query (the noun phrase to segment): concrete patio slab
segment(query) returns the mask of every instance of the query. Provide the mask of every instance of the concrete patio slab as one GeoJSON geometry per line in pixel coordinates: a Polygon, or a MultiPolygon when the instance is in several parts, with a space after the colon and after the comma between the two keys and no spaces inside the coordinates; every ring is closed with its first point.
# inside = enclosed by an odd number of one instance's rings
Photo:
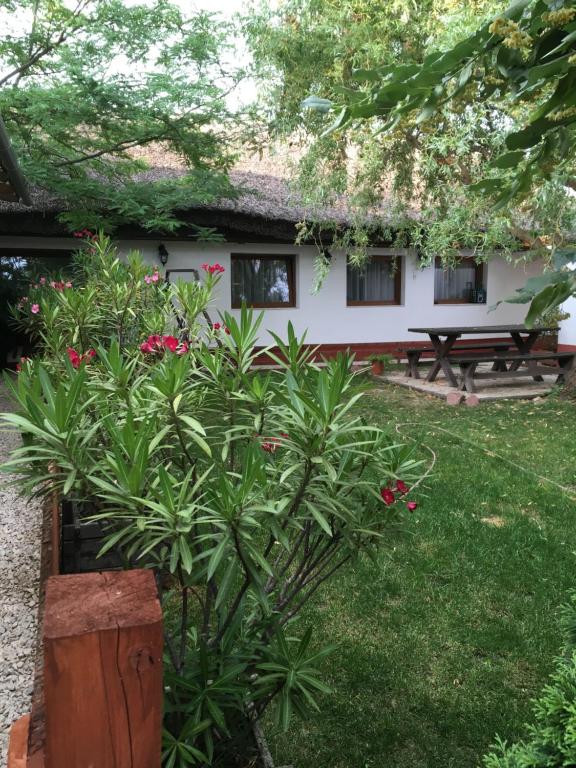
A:
{"type": "MultiPolygon", "coordinates": [[[[557,374],[555,370],[550,376],[544,376],[544,382],[536,382],[529,378],[521,377],[508,379],[504,382],[500,379],[482,379],[478,384],[476,395],[480,402],[514,399],[531,399],[549,394],[553,389],[555,385],[557,374]]],[[[441,398],[446,400],[449,394],[459,392],[444,377],[441,372],[435,382],[426,382],[426,370],[424,368],[421,379],[407,378],[403,371],[394,371],[386,372],[381,376],[373,378],[441,398]]],[[[491,365],[479,366],[479,371],[486,372],[490,371],[491,365]]]]}

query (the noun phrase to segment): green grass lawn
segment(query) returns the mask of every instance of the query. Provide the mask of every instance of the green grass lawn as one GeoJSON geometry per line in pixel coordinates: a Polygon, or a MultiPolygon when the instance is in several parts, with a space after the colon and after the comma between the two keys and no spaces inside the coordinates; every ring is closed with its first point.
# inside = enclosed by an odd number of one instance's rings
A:
{"type": "Polygon", "coordinates": [[[297,768],[461,768],[477,766],[497,734],[510,741],[522,735],[524,722],[531,720],[531,699],[540,692],[562,643],[556,616],[570,589],[575,588],[576,524],[576,407],[551,398],[540,403],[513,401],[482,405],[477,408],[451,408],[437,400],[390,386],[369,391],[361,409],[373,423],[395,428],[431,447],[438,455],[434,473],[417,500],[421,503],[401,533],[394,535],[378,567],[367,561],[358,564],[321,592],[302,620],[315,626],[317,644],[338,643],[338,649],[324,664],[323,672],[334,693],[321,698],[322,711],[305,723],[295,720],[288,734],[278,734],[269,726],[273,754],[279,765],[291,763],[297,768]]]}

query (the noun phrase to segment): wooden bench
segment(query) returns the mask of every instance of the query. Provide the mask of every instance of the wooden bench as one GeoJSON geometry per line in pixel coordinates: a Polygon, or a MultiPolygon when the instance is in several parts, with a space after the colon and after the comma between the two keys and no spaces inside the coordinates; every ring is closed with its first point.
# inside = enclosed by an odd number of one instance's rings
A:
{"type": "MultiPolygon", "coordinates": [[[[505,352],[515,345],[511,340],[510,342],[488,342],[472,344],[465,344],[454,347],[450,353],[450,358],[456,360],[457,354],[460,352],[481,351],[486,350],[487,355],[498,350],[505,352]]],[[[434,346],[427,347],[411,348],[404,350],[408,361],[406,372],[406,377],[420,378],[420,374],[418,368],[422,354],[427,353],[436,353],[434,346]]],[[[494,370],[500,370],[500,362],[499,360],[494,363],[494,370]]]]}
{"type": "Polygon", "coordinates": [[[542,381],[542,376],[552,374],[555,366],[559,371],[556,382],[562,381],[565,375],[573,369],[576,356],[574,353],[550,352],[524,354],[516,353],[487,356],[483,355],[463,357],[457,359],[462,375],[459,389],[475,393],[475,381],[479,379],[510,378],[515,378],[519,376],[532,376],[535,381],[542,381]],[[504,369],[487,372],[477,372],[477,366],[483,362],[497,362],[500,366],[504,365],[504,369]],[[543,361],[557,361],[557,366],[544,365],[543,361]],[[525,364],[526,368],[520,368],[521,364],[525,364]],[[511,368],[506,368],[509,363],[511,368]]]}

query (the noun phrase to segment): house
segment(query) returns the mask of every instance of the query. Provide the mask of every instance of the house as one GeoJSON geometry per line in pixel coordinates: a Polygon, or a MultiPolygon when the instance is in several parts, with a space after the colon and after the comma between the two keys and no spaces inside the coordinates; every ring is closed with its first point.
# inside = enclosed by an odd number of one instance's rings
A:
{"type": "MultiPolygon", "coordinates": [[[[362,359],[374,352],[393,351],[425,339],[407,331],[413,326],[489,325],[522,322],[527,307],[502,303],[493,313],[488,308],[508,296],[542,269],[538,262],[513,263],[498,257],[478,266],[465,251],[457,269],[445,271],[440,265],[421,269],[415,249],[393,247],[385,241],[370,249],[372,260],[362,272],[347,266],[346,253],[323,242],[331,266],[320,292],[313,293],[317,248],[315,244],[294,245],[298,224],[312,213],[290,190],[285,175],[271,159],[264,161],[245,163],[231,174],[235,183],[244,190],[239,197],[188,211],[184,214],[192,222],[217,229],[226,239],[221,243],[198,243],[186,226],[175,237],[152,233],[124,226],[116,233],[120,250],[140,249],[148,262],[159,267],[169,280],[194,279],[193,272],[206,262],[218,262],[226,268],[217,291],[214,310],[237,312],[243,301],[265,312],[260,340],[263,346],[271,342],[268,330],[283,335],[290,320],[299,334],[307,331],[307,340],[326,353],[349,347],[362,359]],[[160,252],[167,263],[161,265],[160,252]]],[[[0,204],[0,254],[62,259],[78,244],[66,235],[56,218],[62,204],[40,192],[33,192],[31,208],[17,203],[0,204]]],[[[345,226],[350,220],[345,201],[339,201],[333,208],[322,211],[322,217],[345,226]]],[[[173,164],[158,164],[141,175],[141,183],[180,172],[173,164]]],[[[576,344],[576,328],[563,334],[562,343],[576,344]]]]}

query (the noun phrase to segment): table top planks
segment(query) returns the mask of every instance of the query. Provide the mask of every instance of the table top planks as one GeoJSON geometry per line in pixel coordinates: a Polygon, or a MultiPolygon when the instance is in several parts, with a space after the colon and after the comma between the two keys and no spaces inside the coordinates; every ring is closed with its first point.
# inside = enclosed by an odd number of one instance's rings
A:
{"type": "Polygon", "coordinates": [[[488,334],[525,333],[535,333],[554,332],[558,330],[558,327],[539,327],[528,328],[522,324],[512,324],[508,325],[476,326],[429,327],[407,328],[409,332],[440,336],[463,335],[488,334]]]}

